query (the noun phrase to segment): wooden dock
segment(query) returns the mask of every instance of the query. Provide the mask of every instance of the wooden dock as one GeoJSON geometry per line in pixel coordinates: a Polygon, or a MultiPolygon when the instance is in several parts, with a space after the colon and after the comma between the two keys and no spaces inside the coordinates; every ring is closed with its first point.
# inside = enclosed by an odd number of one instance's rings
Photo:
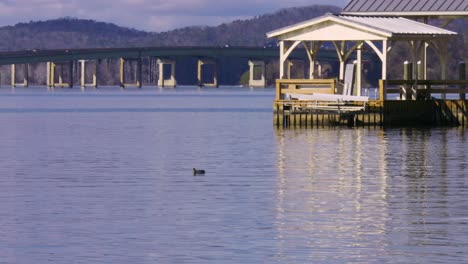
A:
{"type": "MultiPolygon", "coordinates": [[[[287,100],[284,95],[292,92],[297,93],[312,94],[316,87],[321,93],[334,90],[336,84],[328,80],[321,83],[315,79],[310,82],[303,80],[297,81],[291,80],[277,80],[277,94],[274,103],[273,124],[278,127],[304,127],[314,128],[336,126],[377,127],[420,126],[459,126],[468,127],[468,102],[465,98],[467,80],[434,81],[426,80],[417,82],[413,80],[400,80],[380,81],[379,90],[379,98],[375,100],[370,100],[361,111],[346,111],[346,108],[341,108],[332,102],[324,103],[334,106],[334,110],[328,110],[323,107],[313,107],[319,102],[302,100],[287,100]],[[432,97],[435,93],[443,98],[450,95],[459,99],[438,99],[432,97]],[[386,98],[394,98],[392,100],[386,98]]],[[[361,102],[347,102],[347,106],[357,104],[361,102]]]]}

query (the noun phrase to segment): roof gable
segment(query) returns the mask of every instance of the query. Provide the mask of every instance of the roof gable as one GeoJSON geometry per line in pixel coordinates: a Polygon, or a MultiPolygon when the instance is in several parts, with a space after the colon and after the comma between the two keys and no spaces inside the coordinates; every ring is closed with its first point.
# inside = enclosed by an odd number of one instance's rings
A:
{"type": "Polygon", "coordinates": [[[321,17],[283,28],[267,33],[268,38],[276,37],[281,40],[331,40],[377,40],[390,39],[393,37],[412,36],[417,35],[421,37],[425,36],[431,38],[435,36],[456,35],[454,32],[400,17],[377,17],[355,16],[336,16],[331,14],[327,14],[321,17]]]}
{"type": "Polygon", "coordinates": [[[283,40],[306,40],[310,39],[312,40],[316,39],[327,40],[341,40],[345,39],[350,40],[357,40],[368,39],[370,40],[385,39],[391,36],[391,32],[354,22],[346,20],[331,14],[326,14],[324,16],[273,31],[267,33],[268,38],[277,37],[283,40]]]}

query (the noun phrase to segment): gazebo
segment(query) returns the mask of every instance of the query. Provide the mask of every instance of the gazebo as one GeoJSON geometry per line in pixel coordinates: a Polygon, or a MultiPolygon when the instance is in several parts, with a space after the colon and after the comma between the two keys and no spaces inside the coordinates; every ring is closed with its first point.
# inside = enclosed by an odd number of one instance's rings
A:
{"type": "MultiPolygon", "coordinates": [[[[391,50],[394,43],[398,41],[405,41],[411,44],[414,63],[420,59],[423,65],[422,71],[426,71],[425,47],[430,44],[436,46],[442,62],[446,62],[447,54],[447,41],[458,33],[401,17],[359,16],[325,14],[327,15],[266,33],[269,38],[278,38],[280,49],[280,79],[288,78],[289,74],[285,69],[288,57],[295,48],[302,44],[307,51],[310,65],[309,79],[314,79],[314,63],[322,43],[327,41],[332,42],[336,50],[340,64],[339,80],[343,80],[345,64],[352,52],[356,51],[357,63],[356,73],[361,73],[362,57],[362,49],[364,45],[369,46],[378,56],[382,63],[381,80],[387,80],[387,64],[388,54],[391,50]]],[[[356,78],[357,96],[361,91],[361,74],[357,74],[356,78]]]]}
{"type": "Polygon", "coordinates": [[[448,49],[448,42],[458,34],[444,28],[454,19],[468,17],[468,2],[464,0],[413,0],[403,1],[381,0],[370,1],[364,0],[350,0],[340,14],[326,14],[320,17],[269,32],[266,37],[277,38],[280,46],[279,77],[276,83],[276,97],[274,105],[274,124],[285,126],[319,126],[325,123],[337,124],[346,119],[348,124],[372,126],[402,125],[468,125],[468,103],[466,99],[466,71],[464,62],[460,64],[460,76],[458,80],[446,80],[448,49]],[[346,65],[356,51],[355,73],[355,80],[351,81],[355,89],[354,97],[361,97],[362,83],[362,49],[372,49],[380,60],[382,65],[379,84],[379,96],[373,100],[369,100],[361,112],[342,112],[343,106],[359,106],[359,100],[351,101],[339,95],[336,79],[315,79],[315,65],[318,53],[325,42],[331,43],[337,54],[340,66],[338,79],[342,84],[349,74],[346,65]],[[398,80],[388,80],[388,62],[389,54],[397,42],[407,43],[411,54],[405,63],[405,78],[398,80]],[[308,55],[310,68],[308,79],[291,79],[289,57],[293,50],[302,46],[308,55]],[[441,80],[427,80],[427,64],[440,63],[441,73],[441,80]],[[435,48],[441,62],[427,62],[427,47],[435,48]],[[333,102],[324,102],[319,100],[319,93],[336,94],[325,98],[341,98],[333,102]],[[442,22],[435,23],[441,27],[428,24],[431,19],[437,19],[442,22]],[[316,107],[320,104],[326,104],[327,111],[323,111],[324,107],[316,107]],[[389,97],[386,93],[395,93],[399,96],[389,97]],[[447,99],[446,94],[454,95],[447,99]],[[459,99],[454,98],[458,93],[459,99]]]}

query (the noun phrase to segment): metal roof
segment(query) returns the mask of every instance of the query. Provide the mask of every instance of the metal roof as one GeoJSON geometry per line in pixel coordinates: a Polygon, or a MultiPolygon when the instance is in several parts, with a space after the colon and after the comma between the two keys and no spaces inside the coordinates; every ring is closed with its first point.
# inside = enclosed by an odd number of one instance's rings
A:
{"type": "MultiPolygon", "coordinates": [[[[361,16],[354,16],[326,14],[326,15],[310,20],[293,25],[266,33],[269,38],[276,37],[284,37],[289,38],[295,35],[303,34],[305,32],[320,28],[320,24],[326,27],[332,24],[343,27],[370,34],[376,36],[380,39],[389,39],[399,37],[419,35],[420,37],[425,36],[429,38],[440,36],[455,35],[458,33],[401,17],[383,17],[361,16]]],[[[323,39],[326,40],[327,38],[334,39],[341,37],[345,38],[347,36],[326,36],[324,35],[341,34],[336,32],[347,32],[345,31],[334,31],[330,28],[323,32],[323,39]]]]}
{"type": "Polygon", "coordinates": [[[413,15],[449,15],[468,16],[468,0],[372,0],[350,0],[349,2],[342,11],[342,14],[359,14],[363,15],[367,14],[378,15],[392,15],[396,16],[413,15]]]}
{"type": "Polygon", "coordinates": [[[380,17],[358,16],[352,16],[340,15],[339,18],[354,22],[374,28],[380,30],[389,32],[393,34],[400,35],[408,34],[415,35],[454,35],[458,33],[454,32],[440,28],[408,19],[400,17],[380,17]]]}

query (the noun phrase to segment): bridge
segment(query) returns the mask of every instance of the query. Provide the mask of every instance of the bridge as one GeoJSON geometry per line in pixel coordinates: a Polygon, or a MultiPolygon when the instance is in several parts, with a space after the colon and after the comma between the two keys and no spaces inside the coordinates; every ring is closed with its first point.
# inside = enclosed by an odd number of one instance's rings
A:
{"type": "MultiPolygon", "coordinates": [[[[157,85],[161,87],[175,87],[177,82],[175,74],[176,58],[191,57],[198,59],[197,76],[199,86],[218,86],[217,66],[220,58],[241,58],[249,60],[250,78],[249,82],[250,86],[258,86],[262,87],[266,86],[265,73],[265,64],[270,61],[279,59],[279,48],[275,47],[227,47],[153,47],[131,48],[107,48],[85,49],[39,50],[33,50],[9,52],[0,52],[0,65],[11,65],[11,85],[28,87],[29,83],[29,64],[46,63],[46,86],[51,87],[73,87],[74,70],[78,69],[80,82],[82,87],[91,86],[97,87],[98,71],[97,65],[103,60],[118,59],[120,64],[120,87],[133,86],[142,87],[142,61],[146,59],[149,63],[150,73],[154,72],[157,64],[158,80],[157,85]],[[206,65],[212,65],[212,83],[202,83],[202,72],[206,65]],[[92,83],[87,84],[85,75],[87,65],[94,62],[92,83]],[[125,72],[129,65],[134,69],[135,75],[132,83],[127,83],[125,72]],[[22,66],[23,76],[21,82],[17,82],[17,68],[22,66]],[[254,72],[260,72],[260,78],[254,79],[254,72]],[[64,77],[68,77],[68,82],[64,82],[64,77]]],[[[333,50],[323,50],[318,56],[318,60],[325,62],[337,62],[337,53],[333,50]]],[[[308,60],[308,55],[306,49],[297,49],[289,55],[290,60],[308,60]]]]}

